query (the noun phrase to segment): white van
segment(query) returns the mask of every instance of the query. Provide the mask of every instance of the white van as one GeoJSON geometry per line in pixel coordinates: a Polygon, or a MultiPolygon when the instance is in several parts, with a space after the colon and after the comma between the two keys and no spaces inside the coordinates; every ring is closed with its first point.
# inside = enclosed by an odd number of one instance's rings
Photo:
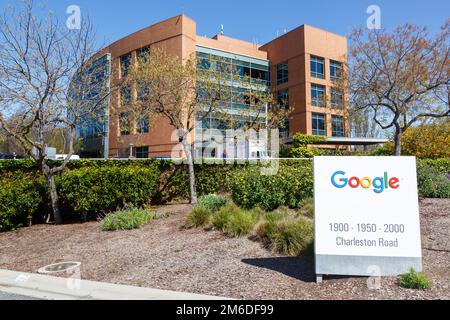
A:
{"type": "MultiPolygon", "coordinates": [[[[66,159],[68,155],[62,154],[57,154],[56,156],[56,160],[64,160],[66,159]]],[[[76,155],[72,155],[70,158],[70,160],[80,160],[80,156],[76,155]]]]}

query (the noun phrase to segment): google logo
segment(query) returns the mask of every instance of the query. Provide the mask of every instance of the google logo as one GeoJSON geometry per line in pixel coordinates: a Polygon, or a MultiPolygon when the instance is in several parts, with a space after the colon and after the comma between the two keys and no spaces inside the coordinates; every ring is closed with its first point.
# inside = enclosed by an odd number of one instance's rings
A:
{"type": "Polygon", "coordinates": [[[396,177],[389,178],[388,172],[385,172],[383,177],[378,177],[372,178],[368,177],[360,178],[357,177],[345,178],[346,172],[342,171],[337,171],[331,176],[331,181],[334,187],[341,189],[346,187],[347,185],[351,188],[355,189],[359,187],[366,189],[374,188],[373,189],[374,192],[379,194],[383,192],[384,190],[389,188],[393,189],[397,189],[401,186],[399,184],[400,180],[396,177]]]}

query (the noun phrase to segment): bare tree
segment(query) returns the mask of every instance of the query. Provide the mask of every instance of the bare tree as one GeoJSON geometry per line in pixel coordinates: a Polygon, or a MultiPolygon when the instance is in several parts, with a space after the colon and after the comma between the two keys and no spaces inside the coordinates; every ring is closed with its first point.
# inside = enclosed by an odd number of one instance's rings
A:
{"type": "Polygon", "coordinates": [[[77,125],[89,116],[101,114],[105,108],[104,101],[109,94],[102,68],[96,65],[93,55],[97,51],[94,47],[95,40],[91,22],[85,16],[80,30],[69,30],[50,13],[46,18],[38,18],[34,13],[32,2],[24,2],[18,11],[10,8],[6,10],[0,20],[0,124],[6,134],[16,140],[30,157],[36,161],[39,169],[45,177],[48,185],[54,219],[57,224],[64,222],[58,206],[58,197],[54,176],[65,169],[73,153],[73,147],[77,125]],[[65,130],[67,134],[68,155],[60,165],[51,165],[46,161],[47,155],[46,136],[57,129],[65,130]],[[8,121],[14,116],[15,122],[8,121]]]}
{"type": "Polygon", "coordinates": [[[450,109],[448,101],[450,77],[449,59],[450,45],[449,41],[450,31],[450,20],[442,27],[442,31],[434,37],[430,36],[426,28],[408,24],[398,27],[391,33],[384,30],[370,30],[365,32],[361,29],[355,30],[350,37],[352,42],[348,77],[350,86],[350,101],[355,111],[363,110],[363,115],[371,114],[372,119],[381,129],[392,129],[394,133],[395,149],[395,155],[401,155],[401,144],[402,134],[410,127],[417,122],[429,118],[441,118],[450,116],[450,109]]]}
{"type": "Polygon", "coordinates": [[[125,80],[121,85],[127,88],[134,88],[136,98],[129,102],[121,101],[122,108],[116,112],[121,112],[126,108],[130,108],[135,118],[161,116],[167,119],[176,132],[182,146],[189,172],[190,199],[192,204],[197,202],[194,161],[192,149],[193,143],[192,134],[197,122],[203,122],[212,114],[224,124],[224,129],[250,127],[258,129],[268,125],[268,118],[272,125],[281,122],[282,114],[287,114],[290,110],[286,109],[277,112],[276,104],[273,104],[273,96],[269,91],[267,86],[251,82],[250,78],[239,74],[234,68],[224,61],[216,61],[213,66],[210,62],[200,63],[194,56],[184,60],[161,49],[153,49],[148,53],[142,55],[131,67],[125,80]],[[232,112],[229,104],[232,100],[246,105],[246,108],[232,112]],[[240,88],[237,92],[232,88],[240,88]]]}

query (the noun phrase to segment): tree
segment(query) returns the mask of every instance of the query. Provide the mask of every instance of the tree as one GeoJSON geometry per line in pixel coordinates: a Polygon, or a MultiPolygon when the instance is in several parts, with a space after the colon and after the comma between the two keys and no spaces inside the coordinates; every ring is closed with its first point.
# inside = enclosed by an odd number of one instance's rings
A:
{"type": "Polygon", "coordinates": [[[5,133],[19,144],[30,158],[35,160],[39,169],[46,178],[50,196],[53,214],[56,224],[60,224],[64,221],[59,210],[57,189],[54,176],[65,169],[72,155],[77,124],[88,116],[102,113],[105,108],[104,101],[110,92],[101,76],[103,70],[97,66],[92,58],[97,51],[94,47],[94,33],[89,19],[85,16],[80,30],[69,30],[50,13],[46,18],[38,18],[34,13],[32,2],[24,2],[17,13],[13,8],[7,8],[0,20],[0,125],[5,133]],[[46,137],[55,130],[65,130],[67,139],[68,155],[60,165],[52,166],[46,161],[47,156],[46,137]]]}
{"type": "Polygon", "coordinates": [[[442,31],[434,37],[430,36],[426,28],[408,24],[398,27],[391,33],[384,30],[371,30],[365,31],[358,29],[353,32],[350,38],[352,42],[348,76],[350,102],[355,110],[371,114],[372,120],[383,129],[392,129],[394,133],[395,155],[401,155],[402,150],[401,145],[403,133],[414,124],[425,119],[446,117],[450,116],[449,98],[450,72],[449,68],[450,34],[450,20],[442,27],[442,31]]]}
{"type": "Polygon", "coordinates": [[[224,61],[218,61],[214,64],[198,62],[196,58],[192,56],[184,60],[178,56],[170,54],[163,49],[156,48],[140,56],[137,62],[132,65],[125,80],[122,84],[122,88],[134,88],[136,93],[131,102],[120,104],[125,106],[115,112],[123,112],[124,108],[130,108],[130,113],[134,113],[134,118],[162,116],[167,119],[175,131],[183,150],[189,173],[190,199],[191,203],[197,203],[192,135],[198,121],[202,122],[212,114],[223,123],[224,129],[241,128],[251,128],[260,129],[265,126],[275,126],[284,116],[284,110],[278,111],[267,86],[252,84],[249,77],[240,75],[237,70],[224,61]],[[225,102],[233,100],[247,105],[247,107],[232,114],[230,106],[225,102]],[[235,92],[231,88],[231,84],[242,89],[235,92]]]}
{"type": "Polygon", "coordinates": [[[403,145],[404,154],[415,156],[419,158],[429,158],[433,159],[440,158],[450,158],[450,121],[440,121],[435,121],[431,123],[423,123],[418,126],[409,128],[405,133],[404,132],[402,145],[403,145]]]}

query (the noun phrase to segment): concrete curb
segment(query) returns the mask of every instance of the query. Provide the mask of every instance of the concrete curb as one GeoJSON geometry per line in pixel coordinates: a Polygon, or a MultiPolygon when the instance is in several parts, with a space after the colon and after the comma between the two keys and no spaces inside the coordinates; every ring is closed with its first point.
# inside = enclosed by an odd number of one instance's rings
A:
{"type": "Polygon", "coordinates": [[[227,298],[212,296],[171,291],[114,284],[67,278],[63,278],[37,274],[19,272],[7,270],[0,270],[0,291],[20,295],[41,299],[50,300],[228,300],[227,298]]]}

